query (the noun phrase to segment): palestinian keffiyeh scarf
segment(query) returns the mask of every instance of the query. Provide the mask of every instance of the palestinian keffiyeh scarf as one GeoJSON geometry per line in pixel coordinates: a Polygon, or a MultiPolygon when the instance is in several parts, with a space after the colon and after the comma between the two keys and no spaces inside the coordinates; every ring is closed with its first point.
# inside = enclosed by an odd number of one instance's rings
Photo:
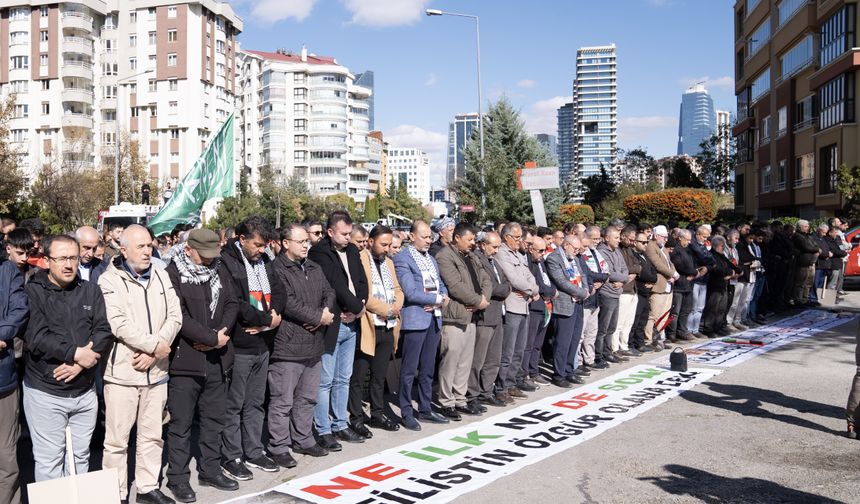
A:
{"type": "Polygon", "coordinates": [[[270,306],[271,302],[271,289],[264,262],[262,258],[252,265],[248,260],[243,251],[239,242],[237,240],[234,245],[239,249],[239,254],[243,261],[248,279],[249,303],[259,311],[265,311],[265,306],[270,306]]]}
{"type": "MultiPolygon", "coordinates": [[[[372,294],[374,298],[390,305],[394,304],[395,299],[394,292],[394,282],[389,269],[384,260],[380,264],[371,255],[370,259],[372,263],[371,268],[372,294]]],[[[391,325],[393,327],[394,321],[390,321],[374,314],[375,324],[385,326],[391,325]]]]}
{"type": "Polygon", "coordinates": [[[210,316],[214,316],[219,299],[221,285],[217,269],[220,259],[216,258],[209,266],[195,264],[187,255],[184,248],[174,256],[173,262],[175,263],[180,274],[181,283],[185,283],[195,285],[201,285],[205,283],[209,283],[211,291],[210,316]]]}

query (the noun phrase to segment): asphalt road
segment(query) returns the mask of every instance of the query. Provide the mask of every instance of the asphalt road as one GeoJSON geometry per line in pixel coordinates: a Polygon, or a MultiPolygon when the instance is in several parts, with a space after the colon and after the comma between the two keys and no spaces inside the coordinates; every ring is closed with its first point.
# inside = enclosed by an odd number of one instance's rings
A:
{"type": "MultiPolygon", "coordinates": [[[[860,502],[860,442],[844,438],[844,408],[854,370],[854,352],[858,323],[854,321],[804,340],[776,349],[731,368],[707,382],[587,442],[528,467],[456,500],[463,503],[552,502],[617,503],[710,502],[763,503],[782,502],[860,502]]],[[[317,459],[299,455],[299,468],[272,474],[257,472],[253,481],[242,482],[238,494],[200,489],[197,502],[216,502],[265,491],[295,477],[303,476],[438,432],[442,427],[425,425],[423,432],[378,433],[375,439],[359,445],[346,445],[343,452],[317,459]]],[[[290,496],[268,492],[238,500],[245,503],[296,502],[290,496]]],[[[592,381],[651,359],[642,358],[592,375],[592,381]]],[[[556,394],[561,390],[548,385],[532,395],[537,398],[556,394]]],[[[844,308],[860,307],[860,293],[850,293],[844,308]]]]}

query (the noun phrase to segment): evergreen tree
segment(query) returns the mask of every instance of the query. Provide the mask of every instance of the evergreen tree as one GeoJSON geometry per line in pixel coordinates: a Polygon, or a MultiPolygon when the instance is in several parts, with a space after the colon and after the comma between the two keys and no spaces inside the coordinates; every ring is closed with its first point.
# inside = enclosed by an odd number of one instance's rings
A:
{"type": "Polygon", "coordinates": [[[584,194],[583,195],[583,202],[595,208],[613,195],[616,191],[616,184],[609,175],[605,166],[601,164],[600,170],[599,174],[590,176],[583,181],[584,194]]]}
{"type": "Polygon", "coordinates": [[[679,157],[674,161],[666,183],[667,188],[677,188],[681,187],[692,188],[700,188],[704,187],[702,180],[694,173],[686,159],[679,157]]]}
{"type": "Polygon", "coordinates": [[[731,133],[730,125],[721,125],[716,132],[700,144],[701,151],[696,157],[701,167],[700,178],[706,188],[719,192],[731,192],[733,185],[731,175],[734,171],[737,160],[736,143],[731,133]]]}
{"type": "MultiPolygon", "coordinates": [[[[534,137],[527,133],[523,123],[507,98],[503,97],[491,106],[484,119],[484,134],[485,156],[481,161],[479,134],[477,127],[465,150],[465,176],[455,186],[457,204],[475,205],[477,217],[489,221],[504,219],[528,223],[534,221],[529,192],[516,189],[516,170],[523,167],[526,162],[533,161],[539,166],[553,166],[553,159],[534,137]],[[481,194],[486,194],[486,208],[481,207],[481,194]],[[481,166],[485,174],[485,188],[481,183],[481,166]]],[[[543,194],[548,218],[554,215],[562,202],[562,195],[560,190],[544,190],[543,194]]]]}

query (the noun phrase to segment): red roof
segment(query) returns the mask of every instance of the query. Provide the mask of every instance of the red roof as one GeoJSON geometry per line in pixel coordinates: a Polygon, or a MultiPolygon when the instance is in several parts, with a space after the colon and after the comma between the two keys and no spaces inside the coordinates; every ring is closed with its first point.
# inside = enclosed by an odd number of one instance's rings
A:
{"type": "MultiPolygon", "coordinates": [[[[271,60],[301,63],[301,54],[287,54],[259,51],[247,50],[246,52],[271,60]]],[[[308,54],[306,63],[310,64],[331,65],[338,65],[334,57],[320,56],[315,56],[308,54]]]]}

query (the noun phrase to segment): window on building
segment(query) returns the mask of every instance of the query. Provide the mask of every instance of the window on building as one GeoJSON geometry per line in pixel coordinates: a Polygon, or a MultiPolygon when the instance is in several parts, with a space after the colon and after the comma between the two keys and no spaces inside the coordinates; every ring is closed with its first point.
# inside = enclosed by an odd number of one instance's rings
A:
{"type": "Polygon", "coordinates": [[[168,18],[176,18],[177,16],[177,7],[175,6],[168,6],[167,10],[167,14],[168,18]]]}
{"type": "Polygon", "coordinates": [[[303,135],[296,135],[294,138],[294,146],[305,146],[307,143],[307,136],[303,135]]]}
{"type": "Polygon", "coordinates": [[[780,66],[781,68],[780,79],[784,80],[789,77],[812,64],[814,60],[814,46],[813,35],[809,34],[801,40],[780,57],[780,66]]]}
{"type": "Polygon", "coordinates": [[[176,79],[170,79],[168,80],[169,86],[169,90],[172,91],[177,91],[178,89],[178,80],[176,79]]]}
{"type": "Polygon", "coordinates": [[[129,14],[129,21],[131,24],[135,24],[137,20],[137,14],[136,10],[132,10],[129,14]]]}
{"type": "Polygon", "coordinates": [[[133,58],[129,58],[129,69],[132,70],[136,70],[137,68],[137,58],[131,57],[133,58]]]}
{"type": "Polygon", "coordinates": [[[787,130],[788,122],[787,111],[787,107],[784,106],[778,109],[777,137],[781,137],[786,134],[787,130]]]}
{"type": "Polygon", "coordinates": [[[226,50],[226,45],[225,41],[217,40],[216,43],[216,52],[220,54],[225,54],[226,50]]]}
{"type": "Polygon", "coordinates": [[[299,103],[301,104],[294,104],[294,114],[306,114],[307,112],[307,104],[299,103]]]}
{"type": "Polygon", "coordinates": [[[40,30],[40,42],[47,42],[49,39],[49,34],[48,30],[40,30]]]}
{"type": "Polygon", "coordinates": [[[148,91],[151,92],[157,92],[157,81],[154,79],[150,79],[148,82],[148,91]]]}
{"type": "Polygon", "coordinates": [[[11,69],[25,69],[29,68],[29,56],[12,56],[11,59],[11,69]]]}
{"type": "Polygon", "coordinates": [[[305,162],[306,160],[306,154],[308,154],[304,151],[297,151],[295,152],[294,153],[294,161],[301,162],[305,162]]]}
{"type": "Polygon", "coordinates": [[[117,24],[117,19],[115,15],[108,15],[106,16],[105,16],[103,28],[105,30],[112,30],[116,28],[117,24]]]}
{"type": "Polygon", "coordinates": [[[152,7],[148,8],[148,17],[150,20],[154,20],[156,17],[156,9],[155,7],[152,7]]]}
{"type": "Polygon", "coordinates": [[[28,129],[15,129],[11,131],[11,141],[16,142],[24,142],[28,141],[28,129]]]}
{"type": "Polygon", "coordinates": [[[819,126],[822,130],[841,123],[854,121],[854,73],[850,72],[839,76],[820,87],[818,91],[819,103],[820,103],[819,126]]]}
{"type": "Polygon", "coordinates": [[[786,188],[787,174],[787,160],[780,160],[778,164],[776,173],[775,190],[776,191],[784,190],[786,188]]]}
{"type": "Polygon", "coordinates": [[[48,79],[44,79],[42,80],[41,81],[41,90],[45,91],[50,90],[50,80],[48,79]]]}
{"type": "Polygon", "coordinates": [[[29,19],[30,9],[26,8],[19,7],[10,9],[10,19],[14,21],[17,20],[25,20],[29,19]]]}
{"type": "Polygon", "coordinates": [[[14,114],[15,112],[14,118],[25,118],[29,117],[29,104],[20,104],[15,105],[14,114]]]}
{"type": "Polygon", "coordinates": [[[204,105],[204,116],[205,118],[209,118],[210,116],[209,105],[210,104],[206,103],[204,105]]]}
{"type": "Polygon", "coordinates": [[[156,45],[157,43],[157,32],[151,30],[148,34],[149,45],[156,45]]]}
{"type": "Polygon", "coordinates": [[[137,84],[135,83],[130,83],[127,85],[130,94],[135,94],[137,91],[137,84]]]}
{"type": "Polygon", "coordinates": [[[44,117],[44,115],[49,115],[50,113],[50,103],[48,102],[42,102],[41,105],[41,113],[44,117]]]}
{"type": "Polygon", "coordinates": [[[834,194],[836,191],[836,181],[838,169],[838,144],[833,144],[823,147],[819,151],[819,169],[818,194],[834,194]]]}
{"type": "Polygon", "coordinates": [[[157,64],[156,55],[153,54],[148,56],[148,68],[153,69],[155,69],[157,64]]]}
{"type": "Polygon", "coordinates": [[[48,17],[49,13],[49,7],[46,5],[42,5],[44,6],[40,6],[40,13],[41,17],[48,17]]]}
{"type": "Polygon", "coordinates": [[[794,180],[794,187],[801,187],[811,185],[814,181],[814,169],[815,157],[814,153],[809,153],[796,158],[794,180]]]}
{"type": "Polygon", "coordinates": [[[173,114],[174,115],[178,113],[178,102],[176,101],[170,101],[169,104],[169,114],[173,114]]]}
{"type": "Polygon", "coordinates": [[[294,129],[297,131],[305,131],[307,127],[307,121],[304,119],[295,119],[294,122],[294,129]]]}
{"type": "Polygon", "coordinates": [[[136,34],[133,34],[129,36],[129,47],[136,47],[136,44],[137,38],[136,34]]]}
{"type": "Polygon", "coordinates": [[[770,38],[771,34],[771,18],[768,16],[758,27],[757,26],[747,40],[747,59],[751,58],[754,55],[763,47],[766,45],[770,38]]]}
{"type": "Polygon", "coordinates": [[[854,31],[855,23],[855,8],[853,4],[847,4],[837,11],[820,25],[819,46],[820,46],[819,55],[820,66],[823,67],[836,59],[855,45],[855,35],[854,31]]]}
{"type": "Polygon", "coordinates": [[[103,98],[107,99],[116,98],[117,92],[117,86],[113,85],[114,86],[103,86],[103,98]]]}
{"type": "Polygon", "coordinates": [[[40,67],[47,67],[49,63],[49,59],[48,54],[40,54],[40,67]]]}
{"type": "Polygon", "coordinates": [[[795,122],[794,129],[797,130],[814,125],[815,107],[815,95],[810,95],[797,102],[796,107],[795,122]]]}
{"type": "Polygon", "coordinates": [[[150,116],[153,117],[157,117],[157,108],[156,106],[152,106],[149,108],[150,112],[150,116]]]}
{"type": "Polygon", "coordinates": [[[167,38],[168,42],[176,42],[177,40],[177,30],[175,29],[169,29],[167,32],[167,38]]]}
{"type": "Polygon", "coordinates": [[[23,80],[18,80],[10,82],[10,88],[12,92],[19,93],[24,93],[28,92],[28,87],[29,81],[23,80]]]}
{"type": "Polygon", "coordinates": [[[177,129],[170,129],[170,139],[179,139],[179,130],[177,129]]]}
{"type": "Polygon", "coordinates": [[[167,61],[168,67],[176,67],[177,65],[177,54],[175,53],[169,53],[168,56],[167,61]]]}
{"type": "Polygon", "coordinates": [[[754,102],[770,91],[770,68],[768,67],[754,79],[751,88],[751,102],[754,102]]]}
{"type": "Polygon", "coordinates": [[[140,116],[140,107],[130,107],[130,116],[136,118],[140,116]]]}
{"type": "Polygon", "coordinates": [[[307,89],[301,88],[296,88],[298,89],[294,89],[294,98],[299,99],[306,99],[307,95],[307,89]]]}
{"type": "Polygon", "coordinates": [[[29,43],[29,33],[24,31],[19,31],[10,33],[10,45],[24,45],[29,43]]]}
{"type": "Polygon", "coordinates": [[[105,52],[110,53],[112,53],[116,51],[116,41],[111,39],[104,39],[103,41],[103,45],[105,52]]]}
{"type": "Polygon", "coordinates": [[[772,177],[771,168],[769,165],[761,168],[761,193],[766,193],[771,191],[772,187],[772,177]]]}
{"type": "Polygon", "coordinates": [[[772,131],[771,130],[772,123],[771,122],[771,116],[766,116],[762,121],[761,128],[759,134],[759,145],[763,145],[769,143],[770,141],[772,131]]]}

